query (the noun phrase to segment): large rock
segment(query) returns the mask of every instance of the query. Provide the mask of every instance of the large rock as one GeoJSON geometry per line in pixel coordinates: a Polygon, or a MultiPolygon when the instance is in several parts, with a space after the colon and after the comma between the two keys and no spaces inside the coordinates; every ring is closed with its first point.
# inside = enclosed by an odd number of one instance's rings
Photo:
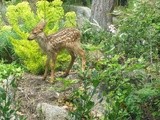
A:
{"type": "Polygon", "coordinates": [[[38,117],[42,120],[66,120],[68,115],[67,110],[66,112],[65,108],[57,106],[55,106],[45,103],[39,103],[37,106],[37,111],[38,117]]]}
{"type": "Polygon", "coordinates": [[[77,16],[77,22],[79,27],[83,27],[82,26],[87,20],[88,22],[91,16],[91,9],[87,7],[81,6],[75,6],[71,5],[70,7],[69,5],[70,10],[75,11],[75,12],[77,16]]]}
{"type": "Polygon", "coordinates": [[[70,9],[76,12],[78,16],[82,16],[88,19],[90,19],[91,15],[91,9],[87,7],[81,6],[72,6],[71,4],[70,9]]]}
{"type": "Polygon", "coordinates": [[[93,95],[92,100],[95,104],[93,108],[92,109],[91,113],[95,118],[99,118],[99,119],[103,117],[104,117],[106,106],[106,100],[102,95],[102,91],[99,90],[93,95]]]}

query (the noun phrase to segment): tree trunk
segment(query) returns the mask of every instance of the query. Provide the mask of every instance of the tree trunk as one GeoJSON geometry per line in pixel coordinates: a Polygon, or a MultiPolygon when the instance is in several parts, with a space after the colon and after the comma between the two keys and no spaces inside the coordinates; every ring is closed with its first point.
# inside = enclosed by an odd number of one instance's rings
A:
{"type": "Polygon", "coordinates": [[[26,0],[28,1],[32,11],[34,12],[35,15],[36,13],[36,4],[37,0],[26,0]]]}
{"type": "Polygon", "coordinates": [[[112,16],[111,14],[114,9],[114,0],[92,0],[91,15],[91,22],[95,23],[95,20],[99,25],[99,27],[100,25],[102,29],[106,30],[108,29],[108,25],[112,23],[112,16]]]}
{"type": "Polygon", "coordinates": [[[4,4],[3,0],[0,0],[0,13],[2,17],[2,21],[7,25],[9,24],[7,19],[5,15],[6,13],[6,8],[4,4]]]}

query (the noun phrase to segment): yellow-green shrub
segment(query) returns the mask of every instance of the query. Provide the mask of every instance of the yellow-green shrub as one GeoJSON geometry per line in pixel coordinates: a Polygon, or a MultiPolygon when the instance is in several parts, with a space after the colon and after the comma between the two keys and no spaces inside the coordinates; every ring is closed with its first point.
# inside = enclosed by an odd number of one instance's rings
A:
{"type": "Polygon", "coordinates": [[[11,41],[15,48],[15,51],[18,56],[19,56],[21,61],[25,66],[31,73],[37,74],[42,72],[44,68],[46,58],[42,53],[36,42],[34,41],[31,42],[27,40],[16,40],[12,38],[11,37],[11,41]]]}
{"type": "MultiPolygon", "coordinates": [[[[17,54],[24,65],[30,72],[37,74],[41,73],[44,69],[45,62],[46,56],[42,54],[42,53],[37,43],[28,41],[27,40],[29,33],[36,25],[41,19],[46,19],[47,23],[45,30],[46,34],[50,34],[55,32],[64,27],[72,27],[76,26],[76,14],[73,12],[69,12],[65,14],[62,5],[62,1],[60,0],[55,0],[52,2],[42,1],[38,1],[36,5],[37,7],[36,15],[32,12],[28,2],[22,2],[16,5],[12,5],[8,6],[6,15],[8,19],[9,22],[12,26],[13,31],[16,32],[17,36],[21,39],[18,40],[12,37],[10,38],[12,43],[14,47],[15,53],[17,54]]],[[[57,68],[62,68],[60,63],[64,63],[69,60],[69,56],[62,52],[62,54],[58,57],[58,61],[57,68]]]]}
{"type": "Polygon", "coordinates": [[[67,27],[71,27],[76,26],[76,21],[74,20],[76,17],[76,16],[75,12],[69,12],[65,14],[65,21],[66,19],[65,24],[64,26],[67,27]]]}

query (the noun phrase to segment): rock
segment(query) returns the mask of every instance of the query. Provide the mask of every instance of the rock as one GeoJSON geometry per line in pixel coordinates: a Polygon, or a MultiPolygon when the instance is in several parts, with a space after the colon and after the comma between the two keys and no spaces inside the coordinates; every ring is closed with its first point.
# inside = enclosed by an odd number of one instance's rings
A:
{"type": "Polygon", "coordinates": [[[72,6],[71,4],[70,9],[75,11],[76,12],[78,16],[82,16],[86,18],[90,19],[91,13],[91,9],[87,7],[81,6],[72,6]]]}
{"type": "Polygon", "coordinates": [[[90,51],[88,52],[88,56],[91,58],[88,58],[92,61],[96,61],[96,62],[101,60],[105,58],[103,53],[99,50],[93,50],[95,51],[90,51]]]}
{"type": "Polygon", "coordinates": [[[103,92],[99,93],[98,92],[96,93],[95,93],[92,99],[95,104],[95,105],[92,109],[91,113],[94,117],[98,118],[102,118],[103,117],[105,113],[106,104],[105,100],[106,102],[105,97],[104,99],[102,95],[99,95],[103,92]]]}
{"type": "Polygon", "coordinates": [[[1,81],[3,83],[0,83],[0,87],[1,87],[6,90],[7,90],[7,93],[5,94],[11,95],[13,97],[15,95],[16,89],[13,85],[15,85],[16,81],[15,82],[15,77],[12,75],[11,74],[8,78],[1,81]]]}
{"type": "MultiPolygon", "coordinates": [[[[77,81],[78,83],[78,79],[79,77],[77,73],[71,73],[65,78],[71,80],[72,80],[76,82],[77,81]]],[[[75,62],[75,64],[76,64],[76,63],[75,62]]]]}
{"type": "Polygon", "coordinates": [[[7,87],[12,87],[11,84],[15,78],[13,75],[11,75],[6,79],[2,80],[2,82],[1,86],[5,89],[9,88],[7,87]]]}
{"type": "Polygon", "coordinates": [[[89,21],[89,20],[91,16],[91,9],[87,7],[81,6],[74,6],[73,5],[69,6],[70,8],[70,10],[74,11],[76,13],[77,17],[77,22],[79,27],[82,27],[85,22],[88,21],[89,21]]]}
{"type": "Polygon", "coordinates": [[[68,114],[65,108],[57,106],[52,105],[45,103],[39,103],[37,106],[37,111],[38,117],[42,120],[66,120],[66,119],[68,115],[68,114]]]}

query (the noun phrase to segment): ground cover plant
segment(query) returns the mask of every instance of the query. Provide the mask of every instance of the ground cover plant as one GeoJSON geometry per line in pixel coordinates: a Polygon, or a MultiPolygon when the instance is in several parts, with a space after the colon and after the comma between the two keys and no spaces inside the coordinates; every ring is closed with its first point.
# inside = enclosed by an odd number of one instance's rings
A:
{"type": "Polygon", "coordinates": [[[2,62],[0,62],[0,119],[3,120],[8,120],[12,119],[23,120],[25,119],[25,117],[17,114],[17,113],[19,110],[19,102],[15,100],[15,93],[17,89],[17,81],[21,78],[23,71],[23,69],[14,64],[5,64],[2,62]]]}
{"type": "MultiPolygon", "coordinates": [[[[98,78],[91,74],[90,80],[86,79],[88,82],[89,80],[88,86],[94,84],[100,84],[102,89],[103,93],[102,98],[105,98],[106,102],[105,116],[101,119],[107,120],[136,119],[154,119],[158,120],[160,117],[158,114],[160,108],[160,104],[158,101],[159,97],[160,72],[159,53],[158,55],[159,47],[159,23],[158,19],[159,17],[157,14],[159,10],[158,3],[159,5],[159,1],[157,1],[153,4],[152,2],[144,1],[140,2],[137,0],[131,2],[129,7],[123,11],[122,16],[118,17],[121,19],[116,23],[118,27],[118,32],[115,34],[101,30],[94,29],[90,26],[85,26],[84,31],[83,37],[82,39],[84,43],[90,43],[91,45],[85,47],[89,50],[98,50],[102,52],[104,56],[99,61],[95,61],[94,67],[92,67],[96,69],[98,78]]],[[[91,99],[83,96],[89,94],[88,89],[83,91],[79,90],[77,95],[77,91],[74,97],[78,95],[77,102],[74,98],[75,103],[76,111],[71,114],[76,118],[79,119],[79,116],[84,117],[84,119],[96,119],[89,113],[85,113],[88,109],[90,110],[96,104],[91,101],[91,103],[85,110],[81,107],[86,104],[83,104],[91,99]],[[79,101],[84,101],[81,105],[79,101]]]]}

